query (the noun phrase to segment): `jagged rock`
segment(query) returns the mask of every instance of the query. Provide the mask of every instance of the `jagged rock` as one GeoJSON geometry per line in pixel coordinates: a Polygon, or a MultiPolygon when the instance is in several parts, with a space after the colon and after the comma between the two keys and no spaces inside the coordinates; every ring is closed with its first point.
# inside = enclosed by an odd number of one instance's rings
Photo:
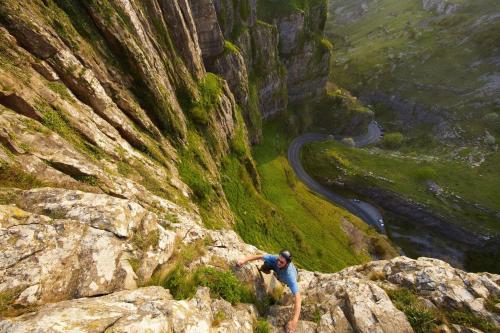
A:
{"type": "Polygon", "coordinates": [[[236,27],[241,27],[241,25],[246,25],[251,28],[255,23],[257,19],[257,0],[214,0],[214,4],[216,9],[219,24],[226,39],[232,39],[236,27]]]}
{"type": "Polygon", "coordinates": [[[221,54],[224,49],[224,38],[221,29],[217,20],[217,15],[214,4],[212,0],[190,0],[191,8],[196,25],[199,43],[201,48],[204,60],[208,60],[221,54]]]}
{"type": "Polygon", "coordinates": [[[304,12],[298,12],[282,18],[278,21],[279,37],[279,50],[281,54],[288,55],[292,53],[296,48],[300,46],[300,39],[304,37],[304,12]]]}
{"type": "Polygon", "coordinates": [[[158,222],[156,216],[133,202],[104,195],[54,189],[41,189],[17,193],[17,201],[25,210],[10,206],[0,206],[1,218],[2,250],[0,284],[1,291],[16,291],[17,295],[13,300],[15,304],[31,305],[77,297],[100,295],[123,289],[137,288],[137,284],[148,279],[157,266],[167,261],[172,253],[176,236],[175,232],[164,229],[158,222]],[[132,270],[131,261],[138,262],[132,270]]]}
{"type": "Polygon", "coordinates": [[[253,46],[258,44],[259,48],[253,48],[253,69],[262,79],[257,82],[259,98],[259,104],[262,115],[264,118],[276,113],[286,108],[288,100],[286,85],[286,71],[278,56],[278,41],[279,35],[276,27],[263,22],[258,21],[255,25],[251,32],[253,46]]]}
{"type": "Polygon", "coordinates": [[[213,64],[209,66],[212,71],[222,76],[227,82],[231,91],[234,95],[238,104],[245,109],[249,108],[249,96],[248,75],[244,59],[239,51],[239,50],[226,49],[223,55],[216,58],[213,64]]]}
{"type": "Polygon", "coordinates": [[[188,301],[176,301],[172,299],[168,291],[161,287],[148,287],[130,291],[123,291],[100,297],[92,298],[85,298],[45,305],[35,312],[0,322],[0,332],[4,333],[11,332],[21,333],[39,331],[62,332],[99,332],[108,331],[128,333],[151,332],[253,332],[252,325],[253,321],[256,317],[256,310],[253,306],[245,305],[231,306],[228,302],[221,300],[211,301],[208,288],[200,288],[193,299],[188,301]],[[212,327],[214,316],[220,309],[224,310],[225,319],[218,323],[218,327],[212,327]]]}

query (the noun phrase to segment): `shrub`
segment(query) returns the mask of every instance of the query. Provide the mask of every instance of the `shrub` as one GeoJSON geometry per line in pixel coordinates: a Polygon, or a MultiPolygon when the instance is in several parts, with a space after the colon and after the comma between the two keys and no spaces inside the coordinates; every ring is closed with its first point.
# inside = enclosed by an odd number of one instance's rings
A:
{"type": "Polygon", "coordinates": [[[231,41],[225,40],[225,52],[232,53],[238,53],[240,52],[237,46],[230,42],[231,41]]]}
{"type": "Polygon", "coordinates": [[[320,41],[320,45],[324,52],[331,52],[333,49],[333,45],[331,41],[329,39],[325,38],[321,38],[320,41]]]}
{"type": "Polygon", "coordinates": [[[191,118],[199,125],[205,125],[208,123],[210,110],[211,112],[218,102],[219,102],[221,93],[222,93],[221,82],[218,76],[212,73],[208,73],[198,84],[198,88],[201,96],[198,101],[197,101],[191,106],[190,111],[191,118]]]}
{"type": "Polygon", "coordinates": [[[240,282],[231,271],[220,271],[211,267],[205,267],[197,270],[194,275],[195,285],[205,286],[210,288],[210,292],[212,297],[222,298],[231,303],[234,304],[241,302],[249,303],[253,302],[252,293],[248,287],[244,286],[240,282]]]}
{"type": "Polygon", "coordinates": [[[461,325],[469,327],[473,327],[478,328],[482,331],[487,333],[492,332],[498,332],[495,326],[490,322],[484,318],[475,316],[470,310],[464,308],[459,310],[449,311],[446,314],[448,320],[452,323],[461,325]]]}
{"type": "Polygon", "coordinates": [[[483,121],[487,123],[491,123],[496,122],[500,120],[500,116],[496,113],[494,111],[483,116],[483,121]]]}
{"type": "Polygon", "coordinates": [[[356,145],[354,140],[352,139],[354,138],[349,137],[348,138],[344,138],[341,140],[342,144],[343,144],[348,147],[352,148],[356,145]]]}
{"type": "Polygon", "coordinates": [[[396,308],[404,312],[410,324],[415,331],[415,332],[420,333],[429,332],[441,322],[438,318],[438,314],[434,311],[426,308],[417,297],[414,291],[404,288],[393,290],[386,290],[389,297],[390,297],[396,308]]]}
{"type": "Polygon", "coordinates": [[[250,288],[242,284],[231,271],[221,271],[211,267],[201,267],[190,274],[184,267],[179,264],[168,275],[162,284],[163,287],[169,289],[175,299],[185,299],[193,296],[198,286],[204,286],[210,288],[211,297],[224,299],[234,305],[240,302],[250,303],[254,302],[254,298],[250,288]]]}
{"type": "Polygon", "coordinates": [[[254,323],[253,330],[254,333],[267,333],[271,332],[271,328],[268,322],[264,319],[259,319],[254,323]]]}
{"type": "Polygon", "coordinates": [[[392,133],[387,133],[384,137],[382,141],[382,145],[386,148],[391,149],[395,149],[400,148],[404,140],[404,135],[398,132],[394,132],[392,133]]]}
{"type": "Polygon", "coordinates": [[[415,175],[416,179],[419,181],[425,181],[433,179],[435,179],[437,175],[437,172],[433,168],[429,166],[424,166],[426,167],[422,167],[416,170],[415,175]]]}

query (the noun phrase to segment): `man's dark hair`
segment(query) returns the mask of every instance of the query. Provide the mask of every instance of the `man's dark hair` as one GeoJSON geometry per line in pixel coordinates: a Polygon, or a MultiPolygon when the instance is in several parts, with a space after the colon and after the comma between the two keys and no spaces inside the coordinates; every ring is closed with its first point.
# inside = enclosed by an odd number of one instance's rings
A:
{"type": "Polygon", "coordinates": [[[292,260],[292,255],[290,251],[286,250],[281,250],[279,254],[281,256],[288,262],[286,263],[290,263],[292,260]]]}

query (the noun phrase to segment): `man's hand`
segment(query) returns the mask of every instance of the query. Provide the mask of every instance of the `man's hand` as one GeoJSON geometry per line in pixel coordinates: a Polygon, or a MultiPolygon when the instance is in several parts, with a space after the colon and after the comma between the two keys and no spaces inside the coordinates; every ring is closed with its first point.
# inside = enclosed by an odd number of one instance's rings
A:
{"type": "Polygon", "coordinates": [[[246,262],[246,260],[244,259],[240,259],[239,261],[238,259],[237,265],[238,267],[242,267],[246,262]]]}
{"type": "Polygon", "coordinates": [[[286,333],[294,333],[296,329],[297,323],[297,321],[291,320],[292,321],[288,322],[286,330],[286,333]]]}

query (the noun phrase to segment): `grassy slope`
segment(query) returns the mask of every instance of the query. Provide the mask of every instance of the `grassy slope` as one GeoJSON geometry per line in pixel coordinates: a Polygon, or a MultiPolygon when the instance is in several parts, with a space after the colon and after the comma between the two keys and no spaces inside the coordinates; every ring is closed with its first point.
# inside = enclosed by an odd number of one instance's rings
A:
{"type": "MultiPolygon", "coordinates": [[[[422,9],[421,1],[411,0],[385,0],[370,4],[367,13],[360,20],[347,24],[336,24],[334,10],[340,7],[353,5],[351,1],[335,0],[330,3],[330,18],[326,28],[334,42],[336,57],[332,71],[335,82],[353,91],[382,91],[394,93],[408,100],[415,100],[421,104],[448,107],[460,115],[472,115],[476,118],[496,110],[493,102],[494,94],[485,97],[475,91],[486,83],[479,78],[486,73],[496,73],[495,65],[490,63],[474,64],[478,60],[487,60],[495,55],[494,46],[500,35],[500,25],[494,21],[472,28],[478,18],[500,10],[499,2],[492,0],[481,0],[468,5],[465,9],[451,16],[439,17],[435,14],[422,9]],[[485,105],[474,104],[479,102],[485,105]]],[[[470,130],[481,132],[486,124],[470,130]]],[[[470,127],[470,121],[461,125],[470,127]]]]}
{"type": "Polygon", "coordinates": [[[286,159],[286,150],[290,141],[282,127],[275,122],[265,124],[263,142],[254,148],[254,155],[262,182],[262,195],[256,191],[246,171],[234,156],[227,159],[224,166],[223,188],[233,211],[237,217],[237,230],[246,242],[254,244],[267,251],[277,251],[282,248],[289,248],[294,252],[298,265],[307,269],[325,271],[336,271],[348,266],[361,263],[370,259],[366,253],[357,253],[351,245],[351,241],[341,227],[341,219],[345,218],[371,237],[377,237],[375,232],[357,218],[342,209],[336,207],[313,194],[300,182],[296,178],[286,159]]]}
{"type": "Polygon", "coordinates": [[[342,173],[334,165],[339,166],[347,172],[347,178],[355,181],[373,185],[394,191],[414,200],[426,204],[439,212],[454,216],[466,222],[464,226],[474,230],[496,234],[500,234],[500,224],[497,218],[489,217],[475,209],[459,210],[452,201],[439,199],[427,191],[425,180],[429,175],[440,186],[470,202],[477,203],[496,211],[500,211],[500,202],[498,198],[498,190],[500,183],[497,166],[500,162],[500,153],[495,153],[484,163],[480,167],[472,168],[465,166],[461,163],[445,159],[439,159],[435,158],[427,160],[423,158],[395,153],[391,154],[378,148],[352,149],[335,142],[327,143],[316,143],[306,147],[304,155],[304,163],[306,168],[311,174],[320,179],[334,179],[342,173]],[[383,180],[376,177],[382,177],[390,181],[383,180]]]}

